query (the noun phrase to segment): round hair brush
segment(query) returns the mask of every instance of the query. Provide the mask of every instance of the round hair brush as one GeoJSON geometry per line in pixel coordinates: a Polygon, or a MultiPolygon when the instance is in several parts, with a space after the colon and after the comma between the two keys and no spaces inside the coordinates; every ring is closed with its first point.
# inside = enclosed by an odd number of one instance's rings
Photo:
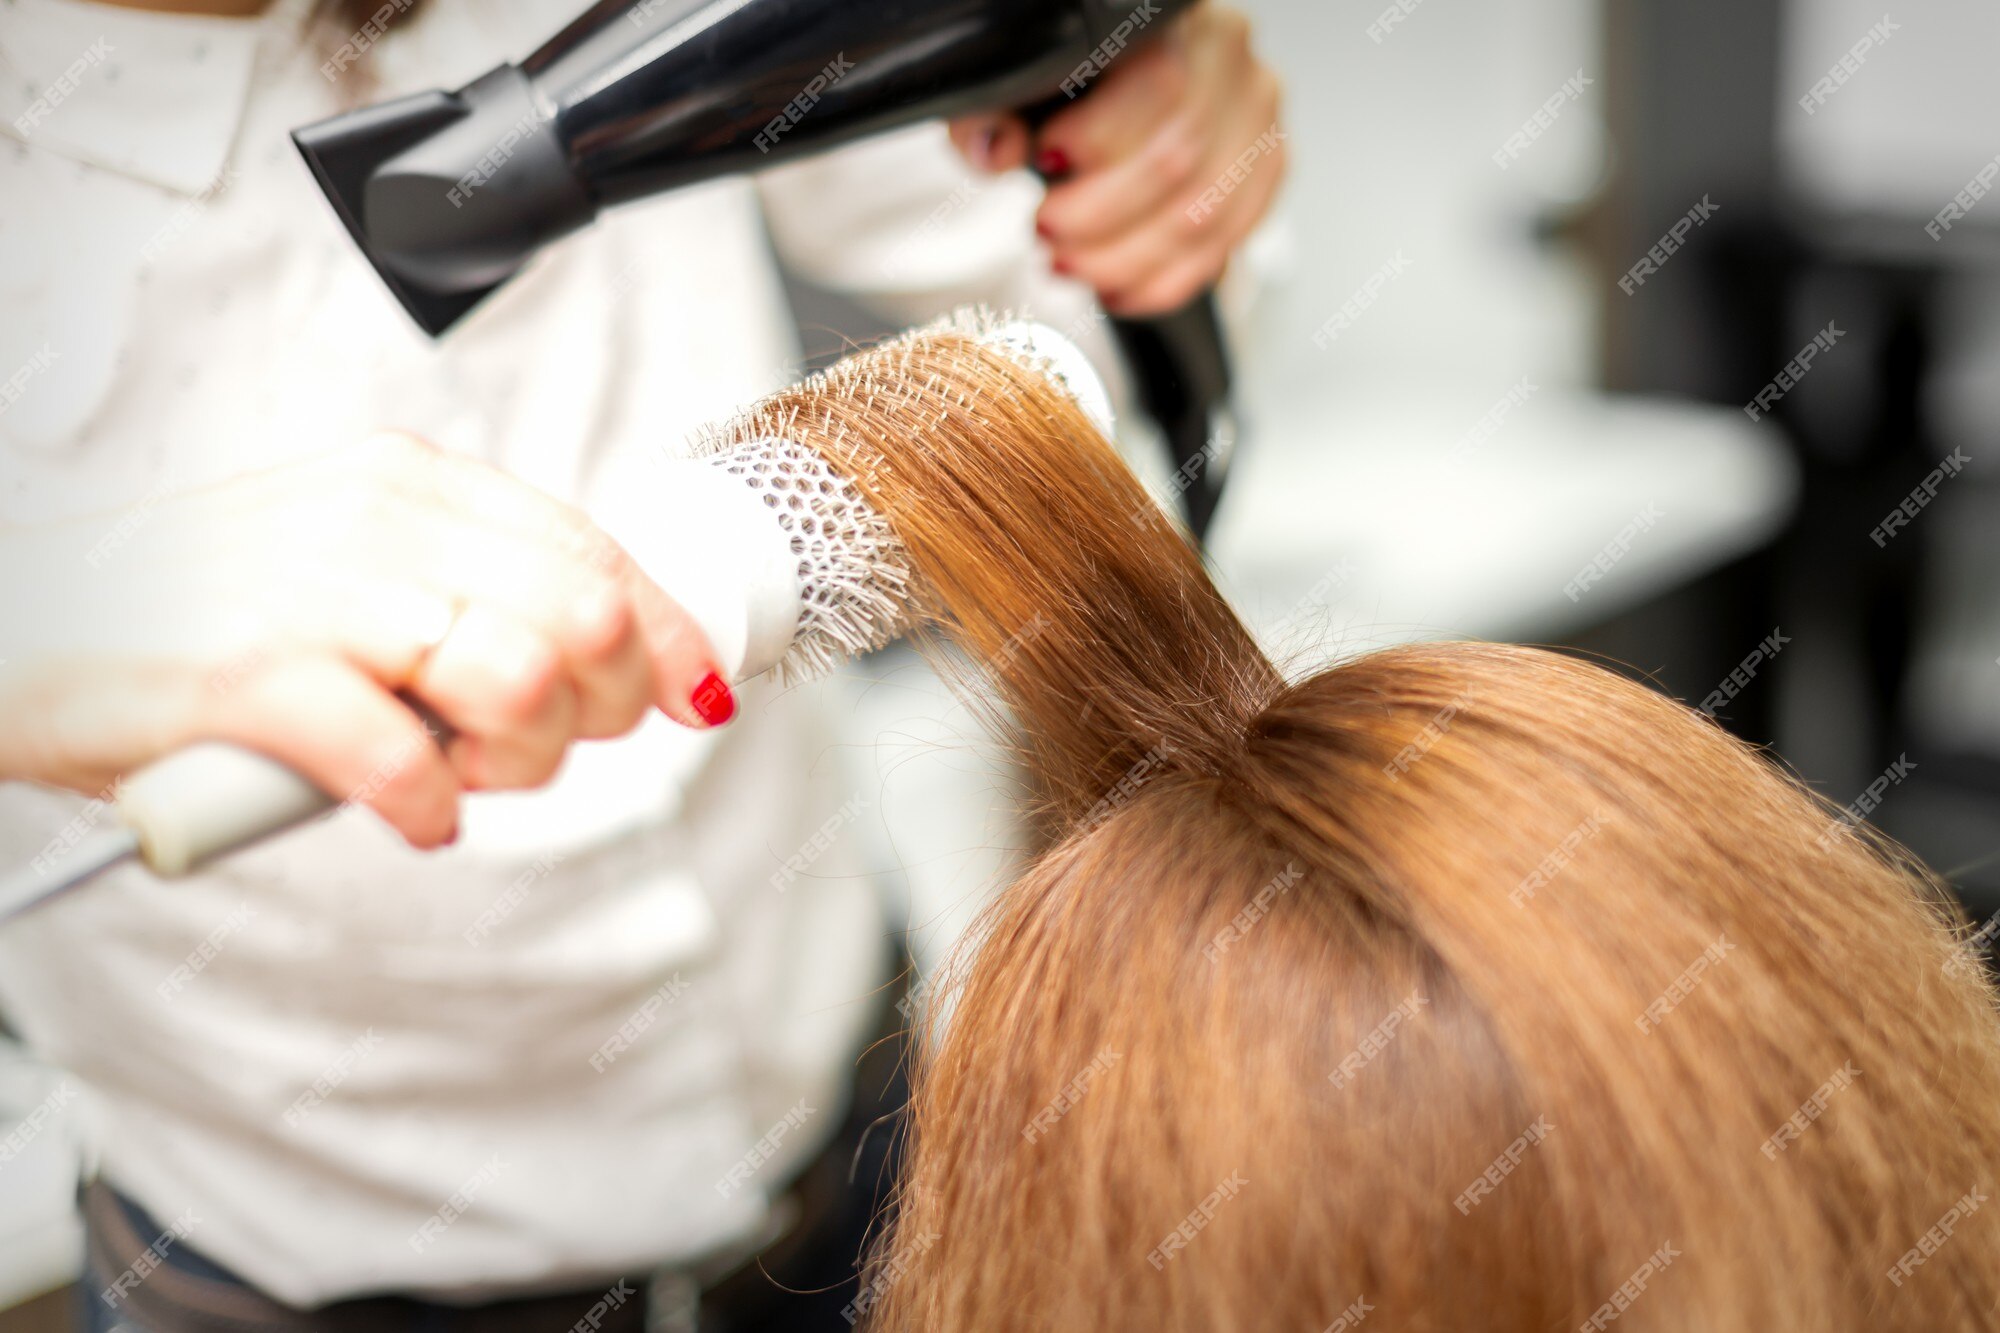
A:
{"type": "MultiPolygon", "coordinates": [[[[838,441],[818,441],[820,448],[768,431],[749,437],[719,429],[699,440],[692,454],[668,462],[664,484],[619,491],[597,508],[604,527],[623,536],[634,558],[701,625],[727,675],[738,681],[772,672],[784,683],[811,679],[895,639],[924,617],[916,578],[903,545],[839,458],[838,441]]],[[[218,856],[333,810],[340,802],[266,755],[212,741],[189,747],[141,769],[118,785],[118,823],[77,848],[57,867],[27,866],[0,884],[1,920],[134,857],[162,876],[180,875],[218,856]]],[[[1071,342],[1044,326],[970,316],[939,327],[967,334],[1065,388],[1107,436],[1112,426],[1108,395],[1088,360],[1071,342]]],[[[806,393],[856,392],[838,364],[800,387],[806,393]]],[[[925,386],[903,384],[896,390],[921,402],[925,386]]],[[[871,368],[884,364],[885,348],[866,354],[871,368]]],[[[930,330],[902,340],[919,345],[930,330]]]]}

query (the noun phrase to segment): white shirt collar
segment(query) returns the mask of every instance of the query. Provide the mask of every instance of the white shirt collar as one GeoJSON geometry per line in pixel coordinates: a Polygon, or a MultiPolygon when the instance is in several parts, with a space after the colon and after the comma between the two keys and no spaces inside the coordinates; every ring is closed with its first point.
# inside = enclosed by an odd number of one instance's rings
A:
{"type": "Polygon", "coordinates": [[[234,143],[262,40],[297,40],[308,0],[282,0],[260,16],[244,18],[167,14],[72,0],[0,0],[0,132],[91,165],[191,195],[202,194],[220,175],[234,143]]]}

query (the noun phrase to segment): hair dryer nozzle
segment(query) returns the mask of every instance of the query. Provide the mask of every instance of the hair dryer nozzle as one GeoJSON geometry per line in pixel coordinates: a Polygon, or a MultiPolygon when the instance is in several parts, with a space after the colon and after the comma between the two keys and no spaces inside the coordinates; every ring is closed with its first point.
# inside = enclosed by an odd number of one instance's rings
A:
{"type": "Polygon", "coordinates": [[[292,137],[355,241],[416,322],[429,334],[440,335],[549,242],[590,222],[596,211],[594,200],[570,169],[561,143],[520,70],[503,65],[455,93],[426,91],[296,129],[292,137]]]}

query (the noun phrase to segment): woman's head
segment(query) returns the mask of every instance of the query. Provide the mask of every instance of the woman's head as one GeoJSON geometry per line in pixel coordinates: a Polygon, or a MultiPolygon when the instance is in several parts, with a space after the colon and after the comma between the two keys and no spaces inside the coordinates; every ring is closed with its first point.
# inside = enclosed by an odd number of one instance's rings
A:
{"type": "Polygon", "coordinates": [[[1950,963],[1947,919],[1928,881],[1849,829],[1763,758],[1689,710],[1608,672],[1545,651],[1466,643],[1377,652],[1286,684],[1078,412],[1045,381],[958,334],[894,348],[767,408],[746,430],[785,430],[842,459],[904,538],[936,605],[1012,705],[1050,848],[993,908],[918,1074],[907,1184],[864,1302],[883,1329],[1567,1329],[1968,1328],[1989,1326],[2000,1306],[2000,1231],[1979,1207],[1999,1142],[2000,1034],[1985,983],[1950,963]]]}
{"type": "Polygon", "coordinates": [[[1575,1329],[1617,1313],[1624,1328],[1972,1328],[1994,1313],[1996,1234],[1985,1216],[1965,1219],[1955,1249],[1895,1286],[1888,1270],[1965,1195],[1990,1183],[1997,1058],[1986,989],[1948,975],[1944,924],[1909,876],[1831,825],[1821,807],[1708,722],[1616,676],[1542,652],[1442,644],[1374,654],[1276,692],[1254,716],[1232,763],[1151,775],[1112,813],[1044,858],[1001,902],[919,1087],[912,1172],[897,1244],[934,1235],[881,1304],[886,1328],[1326,1328],[1362,1300],[1385,1328],[1575,1329]]]}

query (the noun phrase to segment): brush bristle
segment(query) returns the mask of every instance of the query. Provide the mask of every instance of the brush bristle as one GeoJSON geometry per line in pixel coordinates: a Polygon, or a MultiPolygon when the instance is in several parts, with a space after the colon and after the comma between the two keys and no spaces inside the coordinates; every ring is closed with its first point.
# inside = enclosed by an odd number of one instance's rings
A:
{"type": "Polygon", "coordinates": [[[885,646],[913,626],[912,576],[906,551],[880,515],[863,499],[852,479],[838,472],[817,451],[788,438],[761,437],[705,452],[708,463],[730,474],[757,493],[787,535],[797,562],[801,609],[790,647],[773,671],[780,684],[790,684],[823,676],[851,658],[885,646]]]}
{"type": "Polygon", "coordinates": [[[926,596],[891,525],[866,501],[855,479],[873,465],[848,443],[833,405],[860,402],[913,423],[942,422],[951,408],[978,415],[980,404],[940,383],[933,371],[916,378],[910,366],[919,353],[933,360],[940,345],[962,350],[967,339],[1060,386],[1073,398],[1076,394],[1048,359],[993,334],[1010,322],[982,308],[964,308],[930,325],[855,354],[719,424],[707,428],[693,441],[692,450],[760,491],[790,536],[799,560],[802,614],[790,649],[775,669],[780,682],[791,683],[824,675],[854,656],[880,648],[943,611],[926,596]],[[774,421],[769,408],[782,404],[785,414],[774,421]]]}

